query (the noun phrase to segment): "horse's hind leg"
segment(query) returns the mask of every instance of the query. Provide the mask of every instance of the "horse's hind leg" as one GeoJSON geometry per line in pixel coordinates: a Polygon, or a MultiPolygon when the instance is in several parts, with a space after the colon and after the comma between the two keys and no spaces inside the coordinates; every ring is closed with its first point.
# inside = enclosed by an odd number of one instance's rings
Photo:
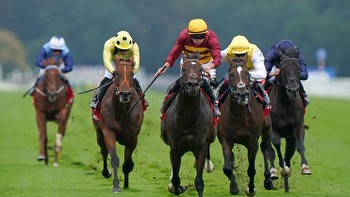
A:
{"type": "Polygon", "coordinates": [[[210,159],[210,143],[208,146],[208,153],[206,158],[204,167],[206,171],[206,172],[210,173],[214,171],[215,167],[211,160],[210,159]]]}
{"type": "Polygon", "coordinates": [[[124,175],[124,188],[128,188],[129,186],[129,173],[133,170],[134,166],[134,163],[132,159],[132,155],[134,150],[135,150],[137,142],[137,141],[136,137],[131,144],[126,146],[125,147],[125,151],[124,155],[125,155],[124,159],[124,163],[122,167],[122,168],[124,175]]]}
{"type": "Polygon", "coordinates": [[[265,139],[264,140],[264,136],[262,136],[262,140],[260,144],[260,147],[263,155],[264,165],[264,178],[265,176],[264,183],[264,188],[268,190],[274,189],[273,188],[274,186],[271,177],[271,173],[269,169],[268,154],[269,154],[268,152],[270,149],[270,141],[265,139]]]}
{"type": "Polygon", "coordinates": [[[301,128],[301,129],[303,132],[299,132],[299,135],[296,136],[296,148],[299,153],[301,157],[301,174],[304,175],[311,175],[311,171],[309,167],[308,168],[308,163],[305,156],[304,136],[305,132],[304,134],[304,128],[301,128]]]}
{"type": "Polygon", "coordinates": [[[288,165],[286,165],[286,163],[282,155],[281,148],[281,144],[280,139],[279,137],[277,141],[273,141],[273,144],[277,152],[277,153],[279,160],[279,164],[282,169],[281,174],[283,177],[287,177],[291,175],[291,173],[290,169],[288,165]]]}

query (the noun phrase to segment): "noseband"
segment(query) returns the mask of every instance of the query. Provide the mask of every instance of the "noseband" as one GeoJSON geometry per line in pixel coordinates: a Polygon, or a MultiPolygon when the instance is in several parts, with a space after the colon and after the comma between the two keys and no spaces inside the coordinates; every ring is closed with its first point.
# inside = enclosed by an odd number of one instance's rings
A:
{"type": "Polygon", "coordinates": [[[245,67],[238,65],[236,66],[231,66],[232,70],[230,71],[229,78],[229,86],[230,92],[231,94],[238,103],[244,104],[248,104],[249,101],[250,87],[249,83],[250,77],[249,73],[245,76],[248,83],[249,84],[245,84],[243,81],[242,71],[245,71],[246,69],[245,67]],[[236,85],[231,83],[233,80],[234,82],[234,72],[237,71],[239,77],[239,81],[236,85]]]}

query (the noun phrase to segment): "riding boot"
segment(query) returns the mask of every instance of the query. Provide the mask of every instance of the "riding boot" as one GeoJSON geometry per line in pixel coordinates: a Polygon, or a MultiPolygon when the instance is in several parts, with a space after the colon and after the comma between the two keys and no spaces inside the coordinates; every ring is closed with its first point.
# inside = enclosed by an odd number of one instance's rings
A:
{"type": "Polygon", "coordinates": [[[166,95],[164,99],[161,104],[160,111],[162,112],[167,109],[166,105],[168,105],[168,100],[166,100],[168,96],[175,92],[177,92],[180,88],[180,78],[178,79],[170,85],[166,92],[166,95]]]}
{"type": "Polygon", "coordinates": [[[146,107],[150,106],[149,105],[143,94],[143,92],[139,82],[136,78],[133,78],[135,86],[134,84],[134,86],[139,96],[142,97],[142,101],[144,102],[144,106],[146,107]]]}
{"type": "Polygon", "coordinates": [[[99,87],[100,87],[97,91],[94,97],[91,102],[90,107],[94,109],[96,109],[98,105],[99,101],[101,101],[109,86],[107,85],[104,86],[104,84],[105,84],[111,80],[106,77],[104,77],[100,83],[99,87]]]}
{"type": "Polygon", "coordinates": [[[299,90],[302,96],[303,96],[304,102],[304,106],[306,107],[310,102],[310,101],[306,93],[302,83],[300,83],[299,90]]]}
{"type": "Polygon", "coordinates": [[[213,90],[207,80],[204,80],[202,87],[202,88],[206,93],[209,97],[213,105],[214,109],[214,117],[218,117],[222,114],[221,113],[219,109],[218,104],[216,101],[215,94],[213,90]]]}
{"type": "Polygon", "coordinates": [[[272,84],[270,80],[268,78],[266,81],[265,79],[264,88],[266,90],[268,90],[270,88],[272,84]]]}
{"type": "Polygon", "coordinates": [[[268,110],[270,110],[272,107],[271,106],[269,97],[266,91],[265,90],[263,85],[259,82],[255,82],[255,84],[256,84],[258,88],[258,92],[263,96],[264,104],[264,108],[268,110]]]}

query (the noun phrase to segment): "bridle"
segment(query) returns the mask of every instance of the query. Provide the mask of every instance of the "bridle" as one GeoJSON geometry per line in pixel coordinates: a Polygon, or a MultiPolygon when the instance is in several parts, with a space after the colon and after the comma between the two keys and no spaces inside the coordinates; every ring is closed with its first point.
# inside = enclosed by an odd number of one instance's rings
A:
{"type": "MultiPolygon", "coordinates": [[[[64,90],[65,86],[65,84],[63,83],[59,83],[56,88],[55,91],[49,91],[48,85],[45,81],[47,79],[46,74],[44,75],[44,89],[42,92],[37,86],[35,90],[40,94],[43,96],[48,97],[49,102],[53,102],[57,100],[57,97],[60,92],[64,90]]],[[[60,71],[58,67],[53,65],[51,65],[46,67],[45,66],[45,74],[50,68],[51,69],[55,69],[60,71]]],[[[62,81],[63,77],[61,74],[58,74],[57,77],[60,80],[58,81],[62,81]]]]}
{"type": "Polygon", "coordinates": [[[280,65],[280,70],[281,68],[280,74],[276,76],[276,83],[284,87],[286,90],[287,95],[291,98],[293,97],[294,98],[296,94],[296,93],[299,89],[300,85],[300,76],[296,75],[290,76],[285,74],[290,74],[288,73],[284,73],[288,71],[287,70],[286,67],[290,68],[290,66],[297,66],[297,72],[299,72],[300,68],[299,60],[296,58],[292,58],[288,57],[288,58],[283,59],[280,65]],[[289,64],[287,63],[292,62],[292,64],[289,64]]]}
{"type": "Polygon", "coordinates": [[[238,103],[245,104],[245,105],[248,104],[250,95],[250,90],[251,88],[249,82],[250,80],[250,75],[245,66],[237,65],[232,65],[231,68],[229,75],[229,80],[228,84],[229,84],[230,93],[238,103]],[[235,76],[234,73],[236,72],[238,73],[239,81],[237,85],[233,85],[231,82],[235,76]],[[245,77],[248,84],[247,84],[243,82],[244,76],[242,76],[242,71],[246,71],[248,73],[245,77]]]}
{"type": "Polygon", "coordinates": [[[133,85],[133,75],[134,77],[133,67],[131,66],[129,61],[125,61],[125,63],[120,63],[116,68],[114,72],[115,73],[114,78],[114,92],[116,96],[120,96],[120,101],[124,103],[128,103],[130,101],[131,93],[133,85]],[[123,73],[121,77],[120,75],[119,77],[118,72],[122,72],[123,73]],[[131,75],[130,78],[127,77],[128,73],[132,74],[131,75]],[[118,82],[119,79],[121,81],[119,85],[118,82]],[[121,79],[119,78],[122,77],[121,79]],[[131,77],[131,81],[130,79],[131,77]]]}
{"type": "Polygon", "coordinates": [[[194,59],[188,59],[184,61],[182,65],[182,75],[185,76],[185,71],[188,71],[187,68],[191,67],[190,70],[191,74],[190,72],[186,77],[187,77],[183,83],[183,87],[188,94],[192,96],[194,96],[199,90],[202,85],[204,80],[203,75],[203,70],[199,61],[200,60],[194,59]],[[189,66],[187,66],[187,64],[192,64],[189,66]],[[196,67],[197,65],[198,67],[198,68],[196,67]],[[192,67],[195,66],[194,68],[192,67]]]}

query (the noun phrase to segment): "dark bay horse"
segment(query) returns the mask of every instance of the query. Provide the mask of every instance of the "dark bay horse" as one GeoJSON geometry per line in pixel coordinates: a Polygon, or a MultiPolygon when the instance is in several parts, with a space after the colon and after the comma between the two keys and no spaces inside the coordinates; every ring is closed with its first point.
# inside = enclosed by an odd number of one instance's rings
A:
{"type": "Polygon", "coordinates": [[[235,143],[244,145],[248,151],[248,161],[249,165],[247,171],[249,178],[249,182],[245,193],[249,196],[255,195],[256,191],[254,182],[254,178],[256,173],[255,166],[255,161],[259,146],[258,140],[261,134],[262,139],[260,145],[260,147],[264,157],[264,163],[265,167],[264,174],[265,178],[264,183],[264,187],[270,191],[273,187],[273,183],[270,177],[270,173],[268,163],[268,152],[270,143],[271,131],[271,120],[269,116],[264,117],[262,104],[255,98],[250,82],[250,75],[247,68],[241,60],[237,58],[233,60],[229,59],[230,66],[228,76],[229,92],[226,98],[220,106],[221,116],[218,127],[218,138],[222,146],[224,161],[223,171],[230,181],[230,192],[233,196],[239,193],[239,189],[236,182],[236,178],[233,172],[234,166],[234,154],[232,150],[235,143]]]}
{"type": "Polygon", "coordinates": [[[124,162],[122,168],[124,175],[124,188],[129,188],[129,173],[133,170],[134,164],[132,158],[132,154],[136,147],[144,116],[144,110],[141,102],[137,103],[132,111],[128,114],[126,114],[138,99],[138,94],[134,87],[133,59],[129,60],[124,60],[116,59],[116,67],[114,74],[113,83],[111,84],[101,102],[100,117],[100,122],[92,118],[93,124],[95,128],[97,137],[97,142],[100,147],[102,158],[103,156],[103,168],[102,173],[104,177],[109,178],[111,174],[108,169],[107,162],[108,152],[111,158],[111,167],[112,165],[114,175],[112,192],[121,192],[118,175],[119,159],[116,150],[116,141],[121,145],[125,146],[124,155],[124,162]]]}
{"type": "Polygon", "coordinates": [[[66,80],[61,73],[59,68],[54,65],[50,65],[45,68],[45,72],[43,78],[43,80],[39,81],[34,93],[33,96],[34,105],[36,113],[36,117],[37,125],[39,132],[40,151],[39,152],[38,160],[44,160],[46,165],[48,163],[48,159],[47,144],[48,140],[47,133],[47,121],[54,121],[58,126],[58,130],[56,136],[56,140],[54,144],[55,157],[54,162],[54,166],[57,167],[58,165],[58,155],[61,150],[62,146],[62,139],[65,135],[67,123],[73,103],[73,98],[68,101],[67,92],[67,83],[64,81],[66,80]]]}
{"type": "Polygon", "coordinates": [[[170,157],[172,169],[171,181],[167,189],[172,193],[178,195],[184,192],[185,188],[181,184],[179,174],[182,156],[187,152],[191,151],[195,158],[196,173],[195,186],[199,196],[202,197],[204,188],[203,176],[203,172],[206,158],[209,151],[208,147],[214,140],[216,136],[214,125],[213,113],[210,101],[208,99],[205,93],[200,89],[204,79],[202,76],[202,70],[200,62],[196,59],[188,59],[183,62],[181,70],[180,89],[178,93],[170,105],[166,113],[166,118],[161,120],[161,133],[164,143],[170,146],[170,157]]]}
{"type": "MultiPolygon", "coordinates": [[[[304,111],[303,100],[299,92],[300,76],[300,65],[298,59],[297,59],[299,51],[298,49],[287,49],[286,54],[278,53],[281,57],[280,74],[276,76],[276,81],[269,91],[272,107],[271,115],[272,123],[272,142],[277,152],[279,160],[279,165],[283,168],[281,173],[285,180],[285,190],[288,191],[288,178],[291,174],[291,161],[296,149],[300,153],[301,159],[301,174],[306,174],[307,175],[311,174],[305,155],[304,136],[305,138],[304,117],[304,111]],[[285,138],[286,143],[284,159],[281,152],[281,138],[285,138]]],[[[275,171],[273,160],[276,158],[273,150],[271,152],[271,164],[273,168],[271,170],[275,171]]]]}

